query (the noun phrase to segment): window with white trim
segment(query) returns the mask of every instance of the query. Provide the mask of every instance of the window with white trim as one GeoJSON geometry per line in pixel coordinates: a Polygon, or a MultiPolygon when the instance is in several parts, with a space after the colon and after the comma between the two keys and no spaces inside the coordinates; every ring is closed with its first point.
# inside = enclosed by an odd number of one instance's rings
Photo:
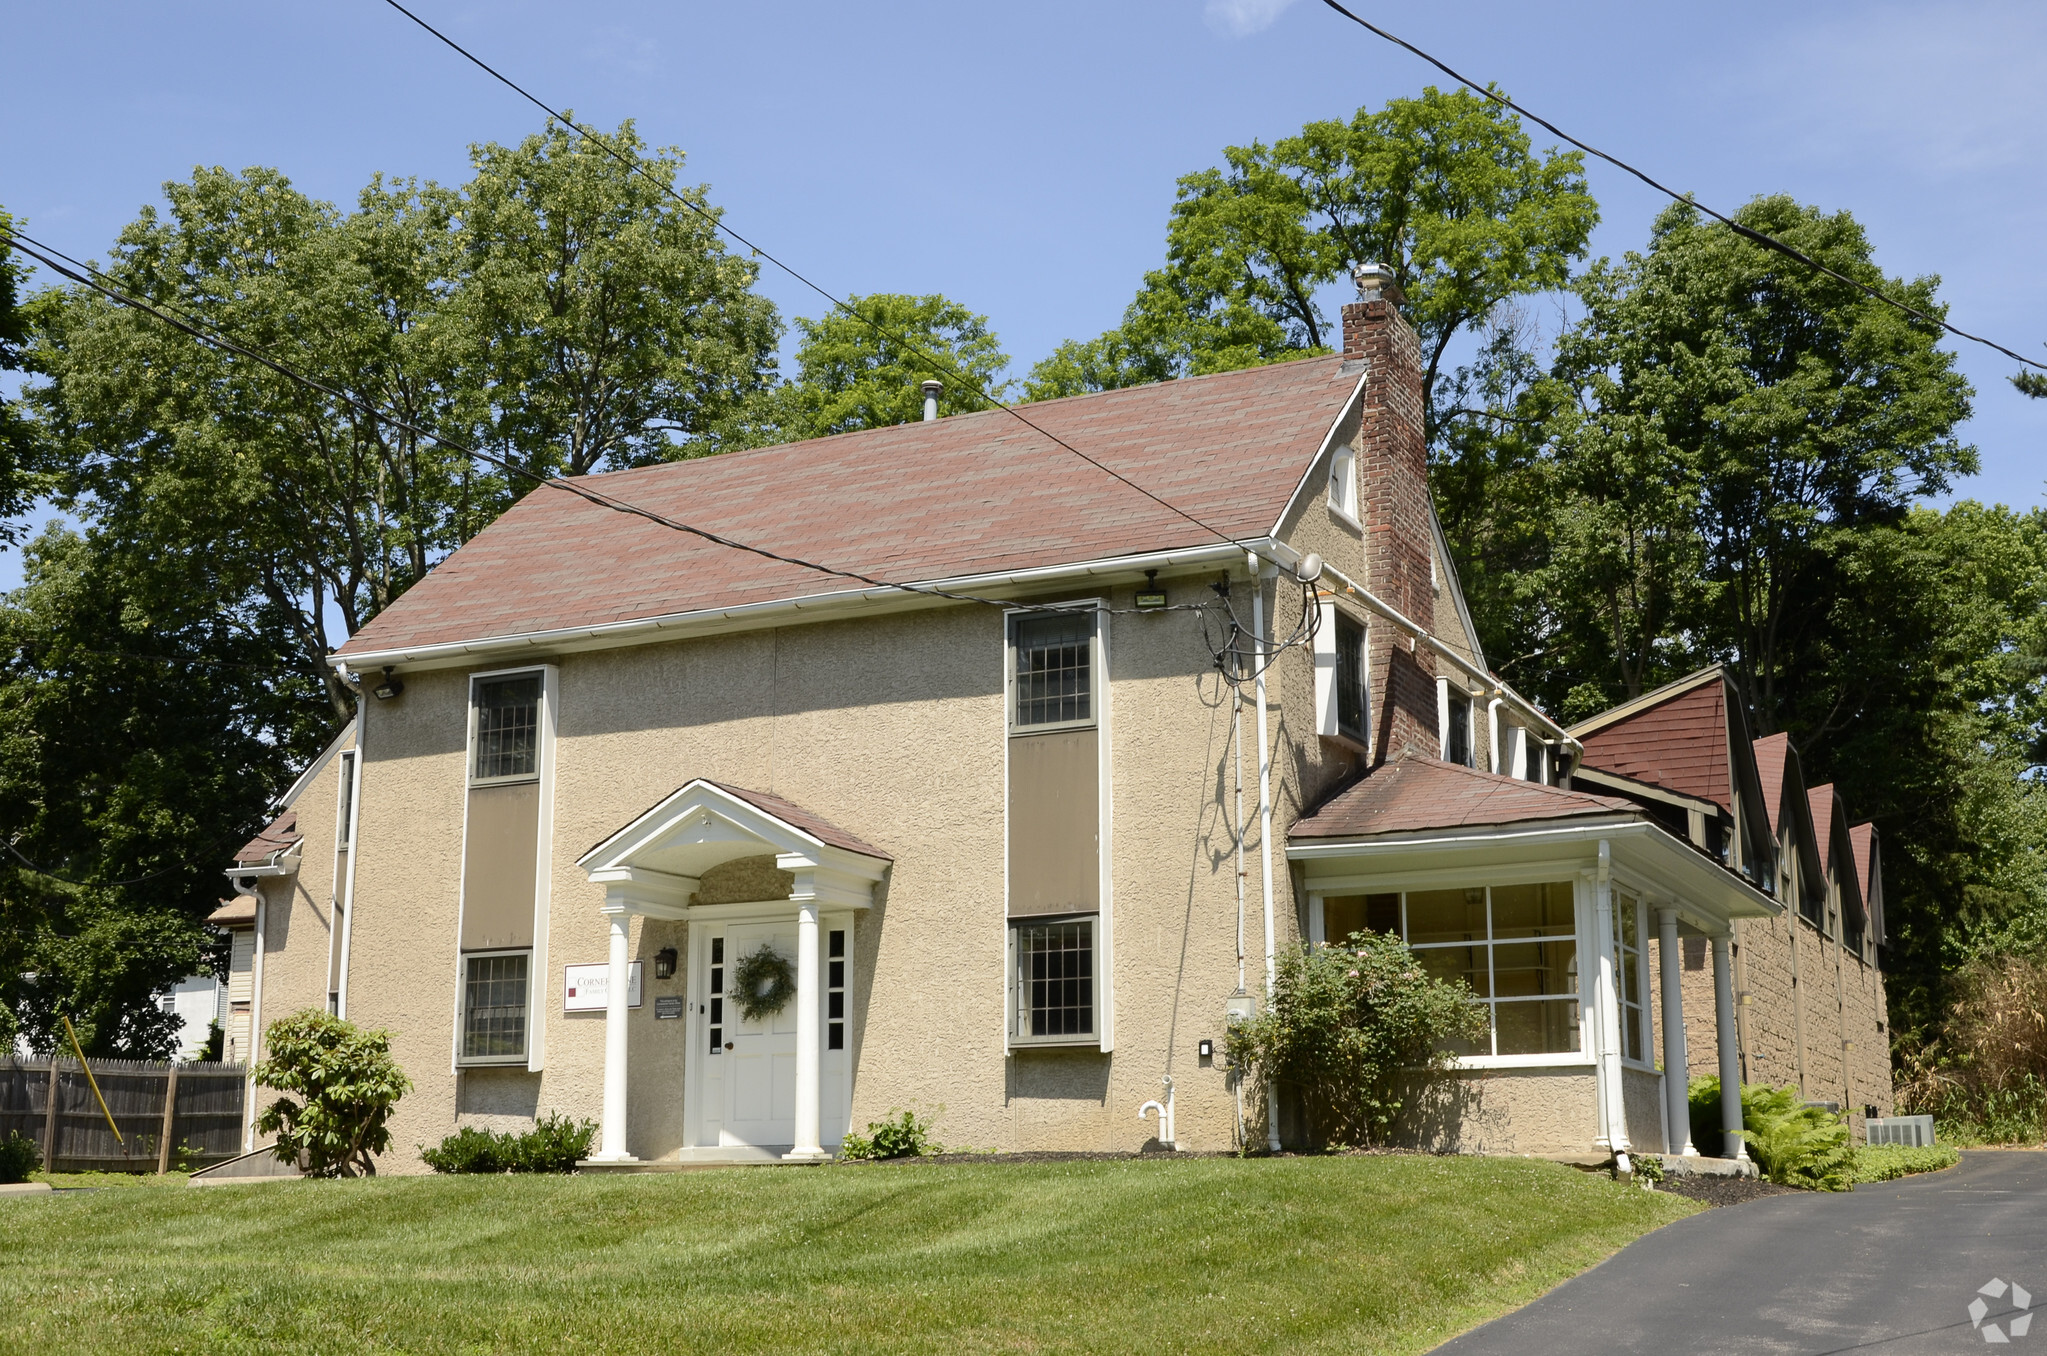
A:
{"type": "Polygon", "coordinates": [[[544,677],[539,671],[476,680],[472,688],[473,724],[471,781],[475,782],[501,781],[539,776],[540,736],[540,709],[544,677]]]}
{"type": "Polygon", "coordinates": [[[461,1059],[464,1064],[525,1063],[528,1046],[528,999],[531,959],[530,950],[469,953],[464,959],[461,1059]]]}
{"type": "Polygon", "coordinates": [[[1366,721],[1365,651],[1366,627],[1338,611],[1334,617],[1334,639],[1336,655],[1336,725],[1339,733],[1360,743],[1367,742],[1366,721]]]}
{"type": "Polygon", "coordinates": [[[1473,703],[1468,696],[1452,690],[1448,697],[1447,732],[1447,746],[1443,755],[1445,761],[1467,766],[1473,765],[1473,742],[1472,735],[1473,703]]]}
{"type": "Polygon", "coordinates": [[[1096,918],[1092,916],[1060,919],[1019,919],[1010,924],[1013,961],[1011,1044],[1093,1044],[1097,1041],[1095,963],[1096,918]]]}
{"type": "Polygon", "coordinates": [[[1037,730],[1094,723],[1094,656],[1095,612],[1021,613],[1012,619],[1011,646],[1013,705],[1011,720],[1013,730],[1037,730]]]}
{"type": "Polygon", "coordinates": [[[1627,1060],[1643,1062],[1649,1047],[1646,1007],[1641,976],[1642,956],[1641,944],[1642,928],[1640,900],[1615,890],[1612,912],[1612,942],[1616,972],[1615,990],[1620,1019],[1622,1056],[1627,1060]]]}
{"type": "Polygon", "coordinates": [[[1452,1047],[1457,1054],[1482,1057],[1580,1053],[1580,1002],[1573,885],[1569,881],[1322,897],[1323,936],[1335,944],[1360,931],[1389,932],[1404,937],[1425,969],[1437,979],[1466,983],[1489,1017],[1489,1033],[1476,1044],[1452,1047]]]}
{"type": "Polygon", "coordinates": [[[1328,488],[1328,501],[1331,507],[1354,519],[1358,517],[1356,474],[1356,461],[1354,452],[1349,447],[1338,447],[1332,457],[1328,488]]]}

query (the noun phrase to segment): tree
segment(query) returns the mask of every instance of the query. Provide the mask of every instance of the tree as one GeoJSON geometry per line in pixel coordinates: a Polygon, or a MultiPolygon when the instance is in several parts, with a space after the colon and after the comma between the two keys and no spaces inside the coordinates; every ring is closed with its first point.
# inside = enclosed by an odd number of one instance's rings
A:
{"type": "Polygon", "coordinates": [[[627,162],[554,124],[511,149],[493,144],[471,148],[476,171],[460,202],[459,273],[450,280],[458,333],[460,408],[476,442],[537,474],[586,474],[602,468],[642,465],[717,450],[716,431],[767,384],[781,330],[772,304],[752,291],[758,267],[723,250],[705,185],[672,191],[684,158],[676,147],[649,152],[628,120],[605,139],[627,162]]]}
{"type": "Polygon", "coordinates": [[[280,1161],[303,1165],[307,1175],[317,1177],[375,1176],[374,1156],[389,1149],[388,1117],[411,1083],[391,1055],[388,1032],[362,1030],[350,1022],[310,1008],[270,1024],[264,1036],[265,1058],[253,1071],[254,1084],[288,1094],[263,1109],[255,1122],[258,1133],[277,1135],[275,1153],[280,1161]]]}
{"type": "Polygon", "coordinates": [[[1577,152],[1536,155],[1514,114],[1475,93],[1427,88],[1419,99],[1395,98],[1377,113],[1360,108],[1350,121],[1317,121],[1275,144],[1225,148],[1225,165],[1182,177],[1169,224],[1166,267],[1148,274],[1120,329],[1085,344],[1066,344],[1032,372],[1033,398],[1240,367],[1328,350],[1341,338],[1317,298],[1317,288],[1344,280],[1364,261],[1391,265],[1407,298],[1403,312],[1421,335],[1431,399],[1446,346],[1461,327],[1482,321],[1506,298],[1564,286],[1598,219],[1577,152]]]}
{"type": "Polygon", "coordinates": [[[999,378],[1009,362],[986,318],[941,295],[874,294],[847,298],[856,315],[837,309],[818,321],[798,317],[797,377],[757,399],[744,440],[756,443],[785,442],[916,421],[923,416],[922,382],[929,377],[941,381],[940,411],[947,414],[989,408],[984,392],[998,400],[1006,398],[1009,386],[999,378]]]}
{"type": "Polygon", "coordinates": [[[260,823],[266,801],[303,745],[292,736],[307,693],[277,691],[267,676],[280,670],[278,650],[213,606],[205,557],[189,558],[186,590],[135,589],[120,554],[65,529],[51,529],[26,549],[26,586],[0,600],[0,925],[0,972],[10,983],[0,1000],[0,1039],[47,1051],[57,1044],[57,1016],[68,1014],[89,1054],[163,1058],[177,1045],[176,1019],[159,1010],[152,995],[215,961],[218,944],[203,922],[218,902],[221,864],[260,823]]]}
{"type": "MultiPolygon", "coordinates": [[[[27,506],[31,496],[33,429],[12,401],[0,395],[0,548],[15,542],[19,529],[14,521],[27,506]]],[[[21,372],[23,365],[23,349],[28,337],[27,323],[20,306],[20,288],[28,273],[10,250],[0,250],[0,372],[21,372]]],[[[16,222],[4,209],[0,209],[0,237],[11,238],[16,222]]]]}

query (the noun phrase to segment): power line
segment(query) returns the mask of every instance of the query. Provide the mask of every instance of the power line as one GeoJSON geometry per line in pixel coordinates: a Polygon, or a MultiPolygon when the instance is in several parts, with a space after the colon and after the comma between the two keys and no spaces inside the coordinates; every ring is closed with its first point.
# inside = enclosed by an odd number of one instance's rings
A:
{"type": "Polygon", "coordinates": [[[281,361],[223,334],[204,320],[188,320],[119,290],[98,270],[17,230],[0,234],[1,243],[125,307],[147,315],[212,348],[248,358],[294,382],[320,392],[360,412],[456,452],[533,482],[535,486],[566,492],[607,510],[644,519],[661,527],[700,538],[715,545],[865,585],[1013,611],[1068,613],[1084,610],[1114,612],[1205,611],[1205,605],[1134,609],[1082,609],[1059,604],[1024,604],[941,588],[930,584],[892,581],[774,551],[677,520],[563,478],[543,476],[518,464],[453,440],[298,370],[281,361]]]}
{"type": "Polygon", "coordinates": [[[1958,337],[1981,344],[2027,366],[2047,372],[2047,363],[2031,359],[1993,340],[1969,332],[1896,299],[1870,285],[1843,274],[1794,247],[1747,226],[1685,194],[1681,194],[1628,163],[1577,138],[1530,111],[1488,85],[1481,85],[1426,51],[1359,16],[1337,0],[1321,0],[1327,7],[1377,36],[1413,54],[1481,96],[1533,122],[1577,148],[1620,169],[1673,200],[1696,208],[1759,246],[1795,260],[1923,322],[1934,325],[1958,337]]]}
{"type": "MultiPolygon", "coordinates": [[[[932,585],[895,582],[797,557],[754,545],[677,520],[564,479],[545,476],[512,462],[446,437],[304,373],[268,355],[163,310],[99,280],[103,275],[17,230],[0,238],[12,249],[123,306],[148,315],[210,347],[250,359],[292,381],[322,393],[366,415],[544,487],[566,492],[601,508],[650,521],[662,527],[692,535],[713,544],[834,577],[871,586],[1010,609],[1019,604],[952,591],[932,585]],[[53,254],[70,261],[76,268],[58,262],[53,254]]],[[[1026,610],[1072,611],[1068,608],[1040,606],[1026,610]]]]}
{"type": "Polygon", "coordinates": [[[958,380],[962,385],[1048,440],[1163,507],[1230,544],[1242,546],[1240,541],[1106,465],[1027,417],[1020,410],[994,397],[985,387],[947,361],[917,346],[914,342],[859,311],[848,302],[726,224],[720,214],[708,211],[676,190],[670,183],[649,172],[642,162],[614,148],[606,138],[574,122],[395,0],[385,2],[466,60],[546,114],[550,118],[644,178],[712,226],[849,315],[958,380]]]}

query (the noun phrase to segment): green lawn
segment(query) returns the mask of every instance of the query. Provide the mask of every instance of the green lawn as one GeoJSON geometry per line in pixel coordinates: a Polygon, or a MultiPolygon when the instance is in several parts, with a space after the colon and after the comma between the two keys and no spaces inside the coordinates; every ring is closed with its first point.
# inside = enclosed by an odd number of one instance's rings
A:
{"type": "Polygon", "coordinates": [[[1516,1159],[1350,1157],[745,1169],[657,1176],[422,1178],[74,1193],[0,1200],[0,1351],[518,1352],[997,1351],[1415,1352],[1525,1301],[1696,1205],[1551,1164],[1516,1159]]]}

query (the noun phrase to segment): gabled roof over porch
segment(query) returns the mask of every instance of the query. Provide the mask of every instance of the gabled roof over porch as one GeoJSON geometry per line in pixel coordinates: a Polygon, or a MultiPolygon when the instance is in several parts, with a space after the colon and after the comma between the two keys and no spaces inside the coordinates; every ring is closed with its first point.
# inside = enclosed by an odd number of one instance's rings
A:
{"type": "Polygon", "coordinates": [[[776,868],[793,876],[786,898],[863,908],[872,903],[872,891],[892,863],[890,855],[807,810],[781,798],[700,778],[688,782],[582,855],[577,864],[591,881],[606,886],[606,909],[671,918],[684,917],[705,874],[740,859],[773,856],[776,868]]]}

